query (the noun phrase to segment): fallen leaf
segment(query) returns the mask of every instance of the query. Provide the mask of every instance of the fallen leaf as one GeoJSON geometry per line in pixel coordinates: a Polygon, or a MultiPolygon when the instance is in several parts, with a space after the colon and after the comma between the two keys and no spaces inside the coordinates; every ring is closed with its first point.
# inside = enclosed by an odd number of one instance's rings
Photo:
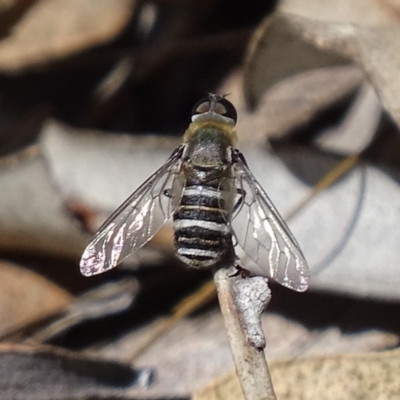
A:
{"type": "Polygon", "coordinates": [[[217,93],[233,93],[229,98],[235,105],[239,116],[236,127],[238,134],[239,146],[248,145],[260,146],[266,148],[271,147],[292,136],[303,132],[303,130],[312,131],[313,136],[312,143],[323,150],[342,155],[358,154],[367,148],[376,135],[382,112],[381,104],[373,88],[367,83],[362,84],[364,77],[360,69],[351,65],[318,69],[297,74],[287,78],[267,90],[259,101],[256,109],[250,112],[246,106],[242,91],[243,77],[240,71],[233,72],[219,89],[217,93]],[[333,112],[329,110],[349,102],[348,109],[337,120],[337,124],[327,123],[325,115],[333,112]],[[320,120],[319,128],[315,129],[310,125],[320,120]],[[354,99],[350,103],[349,97],[354,99]]]}
{"type": "Polygon", "coordinates": [[[128,390],[136,386],[149,384],[150,377],[149,372],[136,370],[129,364],[100,358],[88,353],[81,354],[48,346],[37,346],[33,347],[20,345],[0,344],[0,356],[2,361],[0,365],[0,396],[2,400],[15,400],[19,399],[30,400],[70,400],[88,398],[108,399],[113,396],[122,399],[137,399],[137,397],[128,394],[128,390]]]}
{"type": "Polygon", "coordinates": [[[41,136],[41,148],[48,164],[53,181],[65,199],[72,199],[98,210],[109,210],[110,214],[119,205],[143,182],[164,163],[172,152],[180,143],[181,138],[164,137],[148,135],[142,136],[114,135],[93,131],[78,130],[50,120],[43,128],[41,136]],[[73,161],[75,174],[71,175],[71,161],[73,161]],[[95,174],[96,180],[92,179],[95,174]]]}
{"type": "MultiPolygon", "coordinates": [[[[346,58],[335,53],[323,51],[306,40],[301,36],[301,29],[288,15],[276,13],[264,20],[255,33],[249,45],[246,58],[244,74],[244,92],[247,103],[253,109],[257,107],[265,92],[277,83],[296,74],[312,70],[342,66],[350,63],[346,58]]],[[[348,78],[343,82],[354,89],[354,83],[348,78]]],[[[332,91],[334,96],[338,96],[337,91],[332,83],[331,89],[328,93],[332,91]]],[[[326,96],[321,90],[315,91],[322,99],[326,96]]],[[[311,78],[305,81],[305,85],[314,85],[311,78]]],[[[300,93],[307,96],[308,91],[304,90],[300,93]]],[[[325,85],[328,80],[326,75],[321,78],[325,80],[325,85]]],[[[291,96],[296,101],[296,91],[291,96]]],[[[298,101],[302,101],[302,96],[298,96],[298,101]]],[[[358,77],[353,75],[353,81],[358,77]]]]}
{"type": "Polygon", "coordinates": [[[90,238],[80,231],[79,226],[67,212],[62,197],[49,177],[46,162],[41,154],[37,154],[32,157],[23,160],[10,166],[0,169],[0,184],[3,194],[0,198],[0,248],[7,251],[25,252],[50,254],[65,257],[78,257],[83,249],[85,242],[90,238]]]}
{"type": "Polygon", "coordinates": [[[312,142],[318,147],[324,150],[344,155],[353,154],[359,154],[369,146],[377,133],[379,124],[382,117],[382,110],[379,99],[370,84],[366,83],[361,88],[356,98],[350,106],[341,122],[337,126],[324,129],[318,133],[318,137],[312,142]]]}
{"type": "MultiPolygon", "coordinates": [[[[398,306],[392,305],[389,309],[387,303],[377,304],[308,293],[301,294],[289,293],[287,289],[281,289],[274,286],[272,290],[272,300],[270,308],[262,316],[263,327],[266,337],[266,352],[268,361],[277,359],[342,353],[350,351],[357,352],[380,350],[397,345],[399,341],[399,324],[391,317],[398,312],[398,306]]],[[[134,360],[136,366],[155,367],[158,377],[147,391],[148,397],[177,396],[186,396],[194,391],[199,390],[216,377],[228,372],[234,367],[223,321],[219,310],[215,307],[181,320],[167,332],[145,348],[134,360]]],[[[164,317],[140,327],[124,335],[118,340],[99,349],[99,354],[115,359],[128,360],[157,329],[164,317]]]]}
{"type": "Polygon", "coordinates": [[[99,0],[94,3],[90,0],[78,0],[66,2],[62,0],[41,0],[34,3],[14,27],[12,34],[0,42],[0,71],[14,73],[61,59],[69,55],[112,40],[126,25],[133,13],[135,0],[99,0]]]}
{"type": "MultiPolygon", "coordinates": [[[[93,233],[121,202],[166,160],[179,141],[173,139],[139,138],[117,135],[108,135],[84,131],[78,131],[50,121],[44,128],[42,139],[38,145],[31,146],[35,151],[22,150],[30,156],[20,157],[16,154],[0,161],[0,185],[4,195],[0,197],[0,248],[7,251],[26,252],[52,255],[75,259],[79,258],[93,233]],[[91,233],[83,232],[82,228],[68,207],[76,203],[90,222],[91,233]]],[[[148,252],[144,249],[138,258],[130,258],[129,264],[136,266],[145,261],[148,252]]],[[[160,259],[159,253],[153,250],[149,256],[150,264],[160,259]]]]}
{"type": "MultiPolygon", "coordinates": [[[[270,363],[270,369],[276,395],[278,399],[287,400],[331,400],[335,399],[352,400],[356,399],[371,400],[381,399],[388,400],[396,400],[400,391],[400,382],[397,374],[400,367],[400,354],[398,350],[379,353],[334,356],[300,360],[283,361],[270,363]]],[[[244,399],[236,373],[231,373],[218,379],[205,388],[192,395],[192,400],[221,400],[225,399],[240,400],[244,399]]]]}
{"type": "Polygon", "coordinates": [[[357,90],[363,79],[363,75],[359,69],[353,66],[336,66],[328,68],[319,68],[314,70],[296,74],[275,85],[260,98],[257,108],[253,113],[251,123],[255,123],[252,130],[270,140],[282,139],[299,131],[314,119],[319,118],[329,108],[346,101],[357,90]]]}
{"type": "Polygon", "coordinates": [[[350,23],[367,26],[377,26],[382,25],[387,26],[399,24],[400,20],[399,16],[395,11],[400,9],[400,5],[397,0],[391,2],[386,0],[382,1],[370,0],[353,0],[350,2],[346,0],[310,0],[305,3],[301,0],[283,0],[279,2],[278,9],[280,12],[289,13],[312,19],[329,22],[339,22],[350,23]]]}
{"type": "Polygon", "coordinates": [[[37,320],[52,316],[63,308],[70,304],[73,298],[70,294],[45,278],[20,266],[2,261],[0,264],[0,274],[2,278],[0,284],[0,336],[4,336],[9,331],[37,320]]]}
{"type": "Polygon", "coordinates": [[[26,11],[36,0],[8,0],[0,2],[0,37],[7,35],[10,33],[13,26],[23,15],[26,11]]]}
{"type": "Polygon", "coordinates": [[[398,98],[400,87],[400,58],[397,50],[400,46],[400,20],[397,24],[355,25],[349,22],[342,22],[313,19],[293,14],[278,12],[274,15],[266,19],[255,34],[248,53],[248,58],[245,76],[245,85],[248,103],[254,107],[260,100],[265,92],[276,83],[294,74],[324,67],[347,64],[353,62],[363,69],[367,78],[372,84],[386,109],[398,126],[400,125],[400,104],[398,98]]]}
{"type": "Polygon", "coordinates": [[[67,331],[82,322],[103,318],[126,311],[133,303],[139,291],[139,283],[135,278],[131,277],[113,281],[107,282],[86,292],[79,296],[72,302],[62,309],[57,317],[52,319],[48,324],[28,336],[25,342],[33,343],[38,342],[43,343],[67,331]]]}

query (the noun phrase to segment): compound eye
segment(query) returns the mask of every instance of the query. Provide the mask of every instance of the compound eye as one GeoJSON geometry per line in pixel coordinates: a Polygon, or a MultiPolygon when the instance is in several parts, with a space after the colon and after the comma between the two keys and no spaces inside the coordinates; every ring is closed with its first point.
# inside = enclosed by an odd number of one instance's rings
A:
{"type": "Polygon", "coordinates": [[[192,116],[205,113],[209,111],[210,111],[210,101],[209,97],[204,97],[206,98],[203,98],[196,103],[192,109],[192,116]]]}
{"type": "Polygon", "coordinates": [[[214,97],[207,97],[200,100],[195,104],[192,110],[192,116],[194,116],[205,113],[209,112],[213,112],[227,118],[231,119],[235,124],[237,120],[237,113],[235,108],[231,102],[226,99],[222,97],[217,98],[215,94],[214,97]]]}
{"type": "Polygon", "coordinates": [[[215,112],[233,120],[236,124],[237,120],[237,113],[235,108],[234,105],[225,98],[221,98],[216,105],[216,108],[215,112]]]}

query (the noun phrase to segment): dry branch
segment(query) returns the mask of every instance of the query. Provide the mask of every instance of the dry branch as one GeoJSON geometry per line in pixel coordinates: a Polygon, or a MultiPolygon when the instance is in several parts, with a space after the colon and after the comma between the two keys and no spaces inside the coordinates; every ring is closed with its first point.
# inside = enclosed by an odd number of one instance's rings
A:
{"type": "MultiPolygon", "coordinates": [[[[276,400],[268,367],[264,353],[263,348],[254,346],[249,339],[249,323],[248,319],[243,311],[243,307],[238,304],[237,291],[240,285],[241,276],[234,277],[232,276],[235,272],[235,268],[226,269],[222,268],[215,272],[214,279],[217,289],[221,311],[223,315],[229,341],[236,368],[236,371],[240,381],[243,393],[246,400],[276,400]]],[[[269,297],[265,298],[264,305],[269,301],[269,297]]],[[[257,280],[256,286],[259,284],[259,280],[257,280]]],[[[248,279],[250,282],[253,278],[248,279]]]]}

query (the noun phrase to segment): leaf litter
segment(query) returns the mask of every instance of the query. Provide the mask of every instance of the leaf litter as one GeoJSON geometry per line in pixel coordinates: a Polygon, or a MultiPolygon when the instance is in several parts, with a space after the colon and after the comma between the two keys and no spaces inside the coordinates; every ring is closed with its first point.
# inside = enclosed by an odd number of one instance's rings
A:
{"type": "MultiPolygon", "coordinates": [[[[307,375],[314,379],[314,393],[303,379],[298,385],[311,399],[333,382],[318,374],[323,364],[343,374],[356,370],[326,353],[379,350],[398,345],[399,329],[394,322],[376,317],[398,313],[397,232],[398,163],[396,138],[398,121],[398,18],[396,2],[314,2],[280,1],[276,12],[260,23],[248,48],[245,70],[236,64],[235,78],[230,81],[225,68],[223,94],[232,92],[239,109],[241,139],[252,168],[284,215],[303,200],[324,177],[349,155],[358,161],[334,183],[324,186],[289,222],[315,269],[312,292],[303,296],[305,302],[274,286],[270,312],[263,316],[268,357],[324,356],[308,363],[319,366],[307,375]],[[253,114],[246,109],[246,104],[256,108],[253,114]]],[[[187,6],[174,11],[184,23],[180,25],[166,18],[168,6],[155,5],[146,30],[140,29],[142,52],[137,54],[123,32],[134,12],[140,19],[146,14],[139,4],[138,10],[126,2],[115,7],[114,23],[102,23],[107,12],[99,19],[88,9],[94,19],[75,47],[80,30],[66,28],[64,37],[48,37],[37,47],[15,46],[19,53],[6,67],[0,81],[0,93],[3,100],[0,121],[13,135],[3,135],[4,154],[40,137],[29,157],[16,158],[1,164],[0,177],[0,247],[9,258],[12,253],[61,258],[65,261],[36,272],[51,278],[58,275],[56,289],[79,296],[82,281],[74,276],[78,256],[89,236],[81,229],[94,230],[114,207],[166,158],[179,139],[148,136],[133,138],[104,132],[128,129],[144,133],[142,115],[159,116],[164,132],[174,114],[188,104],[211,86],[192,71],[216,71],[213,61],[183,63],[185,51],[167,51],[140,61],[140,54],[152,55],[151,39],[160,47],[178,50],[191,31],[212,8],[193,14],[187,6]],[[110,85],[99,103],[94,100],[103,81],[110,85]],[[46,98],[43,81],[58,94],[46,98]],[[107,71],[120,71],[119,79],[107,79],[107,71]],[[187,92],[190,82],[198,82],[196,94],[187,92]],[[117,41],[120,34],[122,46],[114,49],[111,40],[117,41]],[[33,104],[44,112],[29,114],[33,104]],[[60,118],[63,124],[48,121],[49,116],[60,118]],[[45,121],[41,137],[37,125],[45,121]],[[119,69],[129,57],[128,69],[119,69]],[[61,284],[59,276],[70,277],[61,284]],[[66,100],[71,89],[73,100],[66,100]]],[[[121,389],[107,381],[108,367],[97,378],[96,386],[80,381],[69,398],[80,395],[160,398],[189,395],[232,367],[222,324],[214,308],[175,321],[136,358],[137,367],[155,367],[160,377],[147,389],[139,389],[134,379],[121,389]]],[[[56,333],[58,347],[76,347],[76,327],[83,326],[93,340],[85,347],[118,362],[112,365],[123,375],[134,378],[136,371],[127,360],[134,355],[132,343],[141,342],[165,316],[148,311],[150,306],[139,296],[134,305],[122,294],[121,301],[95,304],[95,295],[85,313],[85,307],[61,312],[57,318],[75,316],[56,333]],[[138,325],[121,324],[121,319],[130,319],[129,309],[136,308],[148,316],[138,325]],[[108,326],[115,328],[114,336],[99,344],[95,337],[108,326]],[[120,319],[111,316],[120,309],[120,319]]],[[[4,344],[3,351],[10,363],[10,381],[2,390],[16,390],[11,377],[26,378],[36,371],[24,370],[23,365],[36,368],[35,359],[45,360],[49,353],[60,362],[75,357],[77,353],[60,354],[61,349],[45,350],[38,345],[11,348],[4,344]]],[[[170,228],[166,229],[154,244],[158,257],[139,257],[132,264],[141,282],[154,272],[150,267],[171,256],[170,228]]],[[[227,35],[210,46],[212,34],[201,45],[194,40],[192,48],[223,62],[217,51],[237,51],[249,33],[227,35]],[[234,36],[237,43],[228,45],[234,36]]],[[[2,25],[7,31],[2,46],[16,43],[20,30],[38,10],[54,6],[39,1],[24,14],[14,14],[19,29],[10,29],[16,22],[2,25]]],[[[291,378],[289,361],[274,379],[277,394],[291,378]]],[[[45,383],[43,391],[31,389],[30,395],[44,394],[41,398],[57,393],[45,376],[35,377],[45,383]]],[[[54,340],[54,335],[35,329],[37,341],[54,340]]],[[[57,20],[51,12],[41,26],[57,28],[57,20]]],[[[116,278],[108,276],[83,286],[101,286],[116,278]]],[[[56,382],[68,382],[70,372],[60,369],[56,382]]],[[[354,381],[347,386],[359,395],[364,390],[354,381]]],[[[74,27],[76,12],[71,5],[70,26],[74,27]]],[[[189,289],[181,278],[173,288],[189,289]]],[[[33,312],[22,326],[41,317],[33,312]]],[[[121,268],[115,274],[132,274],[132,270],[121,268]]],[[[23,296],[16,316],[23,316],[23,296]]],[[[101,369],[103,360],[89,357],[101,369]]],[[[79,371],[87,360],[73,364],[79,371]]],[[[385,362],[396,363],[394,352],[385,362]]],[[[55,365],[42,360],[48,371],[55,365]]],[[[32,274],[32,291],[38,282],[32,274]]],[[[90,381],[94,375],[77,377],[90,381]]],[[[373,380],[368,371],[362,378],[373,380]]],[[[51,284],[43,293],[51,294],[51,284]]],[[[302,360],[290,362],[300,366],[302,360]]]]}

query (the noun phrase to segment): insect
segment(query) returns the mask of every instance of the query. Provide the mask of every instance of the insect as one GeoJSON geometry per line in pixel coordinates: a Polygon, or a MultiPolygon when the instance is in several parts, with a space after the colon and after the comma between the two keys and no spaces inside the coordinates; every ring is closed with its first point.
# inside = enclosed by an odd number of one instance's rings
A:
{"type": "Polygon", "coordinates": [[[261,273],[296,291],[303,291],[307,289],[310,274],[306,261],[296,240],[272,203],[249,169],[244,157],[235,147],[236,139],[235,127],[237,116],[235,108],[225,97],[211,94],[200,101],[193,108],[191,122],[183,137],[183,144],[176,149],[165,163],[151,176],[122,204],[100,228],[83,253],[80,265],[82,274],[88,276],[104,272],[114,267],[126,257],[139,249],[148,242],[172,215],[173,221],[176,256],[189,266],[198,268],[236,265],[237,258],[235,248],[240,247],[250,260],[250,273],[257,266],[261,273]]]}

